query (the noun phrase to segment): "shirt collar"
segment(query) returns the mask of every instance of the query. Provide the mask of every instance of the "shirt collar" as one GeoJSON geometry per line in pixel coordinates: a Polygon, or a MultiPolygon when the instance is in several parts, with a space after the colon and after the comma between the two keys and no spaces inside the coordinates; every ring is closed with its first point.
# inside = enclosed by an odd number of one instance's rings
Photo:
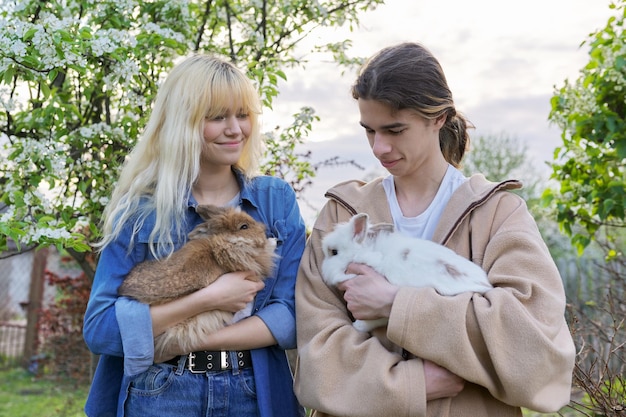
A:
{"type": "MultiPolygon", "coordinates": [[[[253,186],[253,179],[247,180],[241,171],[233,167],[232,170],[236,177],[240,190],[240,199],[239,206],[243,205],[243,203],[247,203],[256,208],[258,207],[258,205],[254,193],[250,191],[253,186]]],[[[194,210],[198,206],[198,202],[193,195],[190,190],[188,194],[187,203],[188,208],[193,208],[194,210]]]]}

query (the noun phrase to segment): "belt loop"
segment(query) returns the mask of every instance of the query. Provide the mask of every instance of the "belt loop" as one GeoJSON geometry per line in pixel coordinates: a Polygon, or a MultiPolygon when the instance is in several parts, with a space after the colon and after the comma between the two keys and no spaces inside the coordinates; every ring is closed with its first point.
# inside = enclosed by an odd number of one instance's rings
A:
{"type": "Polygon", "coordinates": [[[178,363],[176,367],[175,374],[178,376],[182,375],[184,373],[187,357],[188,356],[182,355],[178,358],[178,363]]]}
{"type": "Polygon", "coordinates": [[[238,351],[229,351],[228,354],[230,356],[229,360],[231,361],[232,371],[233,375],[237,375],[240,373],[239,358],[237,357],[238,351]]]}

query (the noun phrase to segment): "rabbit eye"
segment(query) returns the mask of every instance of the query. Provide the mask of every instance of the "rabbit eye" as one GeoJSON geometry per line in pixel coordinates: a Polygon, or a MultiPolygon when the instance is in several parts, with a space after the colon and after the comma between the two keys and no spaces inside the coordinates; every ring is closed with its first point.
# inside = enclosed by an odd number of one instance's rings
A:
{"type": "Polygon", "coordinates": [[[240,226],[240,230],[245,230],[249,228],[249,225],[245,223],[240,226]]]}
{"type": "Polygon", "coordinates": [[[338,254],[338,250],[336,249],[332,249],[331,248],[330,253],[332,256],[336,256],[338,254]]]}

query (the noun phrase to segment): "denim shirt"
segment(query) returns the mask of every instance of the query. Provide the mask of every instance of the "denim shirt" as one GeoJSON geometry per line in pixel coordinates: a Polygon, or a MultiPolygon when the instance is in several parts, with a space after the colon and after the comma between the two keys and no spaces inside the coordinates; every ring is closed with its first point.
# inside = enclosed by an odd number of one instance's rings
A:
{"type": "MultiPolygon", "coordinates": [[[[147,369],[153,363],[153,340],[151,319],[148,305],[117,295],[117,289],[130,271],[136,264],[153,258],[148,247],[148,237],[154,226],[154,216],[149,216],[133,236],[133,224],[126,225],[117,239],[105,247],[101,252],[84,321],[83,337],[92,352],[101,356],[94,377],[85,410],[89,417],[120,417],[124,415],[123,406],[132,378],[147,369]],[[134,244],[130,252],[128,248],[134,238],[134,244]]],[[[262,319],[277,341],[277,345],[251,351],[257,390],[257,399],[262,416],[273,416],[279,409],[281,415],[300,415],[301,409],[293,393],[291,372],[284,350],[296,348],[294,289],[298,265],[304,249],[306,232],[293,189],[284,181],[276,177],[260,176],[246,182],[240,173],[236,172],[240,188],[240,207],[256,220],[265,223],[268,237],[277,238],[278,265],[265,281],[265,288],[258,292],[254,301],[252,313],[262,319]]],[[[203,221],[195,210],[197,203],[190,194],[185,221],[189,231],[203,221]]],[[[182,242],[175,242],[176,248],[183,246],[182,242]]]]}

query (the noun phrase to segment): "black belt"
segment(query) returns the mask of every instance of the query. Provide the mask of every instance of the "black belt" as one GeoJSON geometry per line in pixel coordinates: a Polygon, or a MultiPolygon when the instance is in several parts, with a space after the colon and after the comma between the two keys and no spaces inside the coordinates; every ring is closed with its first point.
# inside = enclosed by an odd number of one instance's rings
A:
{"type": "MultiPolygon", "coordinates": [[[[229,370],[234,368],[231,362],[231,351],[196,351],[185,355],[185,368],[194,373],[202,373],[207,372],[229,370]]],[[[248,349],[243,351],[232,351],[237,361],[238,368],[248,368],[252,367],[251,353],[248,349]]],[[[165,362],[174,365],[178,365],[180,361],[180,355],[165,362]]]]}

